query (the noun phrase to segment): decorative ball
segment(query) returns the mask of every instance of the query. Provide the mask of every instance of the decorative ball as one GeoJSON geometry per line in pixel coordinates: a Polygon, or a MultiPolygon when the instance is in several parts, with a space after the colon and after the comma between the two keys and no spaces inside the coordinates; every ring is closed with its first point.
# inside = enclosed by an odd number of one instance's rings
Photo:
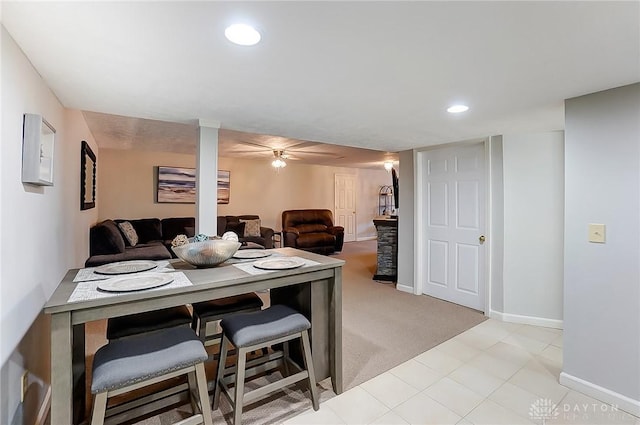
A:
{"type": "Polygon", "coordinates": [[[206,235],[201,233],[197,235],[193,238],[194,243],[195,242],[200,242],[204,241],[209,240],[209,237],[206,235]]]}
{"type": "Polygon", "coordinates": [[[230,231],[226,231],[222,236],[222,240],[227,240],[238,241],[238,235],[234,232],[230,231]]]}
{"type": "Polygon", "coordinates": [[[183,234],[179,234],[172,240],[171,245],[174,247],[181,246],[186,244],[189,243],[187,236],[183,234]]]}

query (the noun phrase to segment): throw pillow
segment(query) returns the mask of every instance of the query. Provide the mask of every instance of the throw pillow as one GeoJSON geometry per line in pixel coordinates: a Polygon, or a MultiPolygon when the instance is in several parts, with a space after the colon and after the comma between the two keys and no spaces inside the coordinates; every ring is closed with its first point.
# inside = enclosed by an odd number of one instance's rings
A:
{"type": "Polygon", "coordinates": [[[259,219],[246,220],[240,219],[240,223],[245,223],[244,237],[261,237],[260,229],[261,225],[261,220],[259,219]]]}
{"type": "Polygon", "coordinates": [[[125,237],[131,246],[136,246],[139,239],[137,234],[131,223],[127,221],[118,223],[118,226],[125,237]]]}
{"type": "Polygon", "coordinates": [[[224,233],[228,232],[230,231],[235,233],[238,237],[242,237],[244,236],[246,223],[242,222],[227,222],[226,227],[224,233]]]}

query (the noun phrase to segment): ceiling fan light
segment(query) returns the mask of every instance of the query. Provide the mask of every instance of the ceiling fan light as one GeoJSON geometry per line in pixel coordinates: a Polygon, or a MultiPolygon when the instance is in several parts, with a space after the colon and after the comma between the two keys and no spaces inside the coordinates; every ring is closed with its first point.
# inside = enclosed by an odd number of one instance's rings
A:
{"type": "Polygon", "coordinates": [[[283,168],[287,165],[285,161],[280,158],[276,158],[276,159],[272,161],[271,165],[275,168],[283,168]]]}

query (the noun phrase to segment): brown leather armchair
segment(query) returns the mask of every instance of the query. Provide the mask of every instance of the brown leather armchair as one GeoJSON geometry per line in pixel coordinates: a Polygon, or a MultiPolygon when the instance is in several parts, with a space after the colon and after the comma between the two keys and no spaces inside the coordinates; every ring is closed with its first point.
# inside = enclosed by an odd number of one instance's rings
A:
{"type": "Polygon", "coordinates": [[[303,210],[291,210],[283,211],[282,216],[283,242],[285,247],[291,247],[322,254],[328,254],[342,250],[344,238],[344,228],[341,226],[334,226],[332,212],[327,209],[307,209],[303,210]]]}

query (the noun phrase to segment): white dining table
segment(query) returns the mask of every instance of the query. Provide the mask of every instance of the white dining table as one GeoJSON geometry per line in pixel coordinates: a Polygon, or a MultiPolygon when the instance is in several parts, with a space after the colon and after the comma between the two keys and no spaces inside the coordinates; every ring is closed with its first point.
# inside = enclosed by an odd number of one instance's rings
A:
{"type": "Polygon", "coordinates": [[[343,392],[342,371],[342,268],[344,261],[339,259],[290,248],[271,249],[274,255],[297,257],[308,260],[305,265],[293,269],[261,271],[248,269],[247,261],[230,260],[214,268],[198,269],[179,260],[171,260],[170,265],[187,277],[191,284],[174,287],[169,286],[141,291],[136,291],[73,301],[69,301],[79,283],[73,281],[79,269],[69,270],[44,307],[44,313],[51,315],[51,424],[77,424],[85,419],[85,324],[91,321],[104,319],[253,292],[269,290],[271,303],[289,305],[304,314],[311,322],[311,339],[314,367],[318,381],[330,377],[335,394],[343,392]]]}

